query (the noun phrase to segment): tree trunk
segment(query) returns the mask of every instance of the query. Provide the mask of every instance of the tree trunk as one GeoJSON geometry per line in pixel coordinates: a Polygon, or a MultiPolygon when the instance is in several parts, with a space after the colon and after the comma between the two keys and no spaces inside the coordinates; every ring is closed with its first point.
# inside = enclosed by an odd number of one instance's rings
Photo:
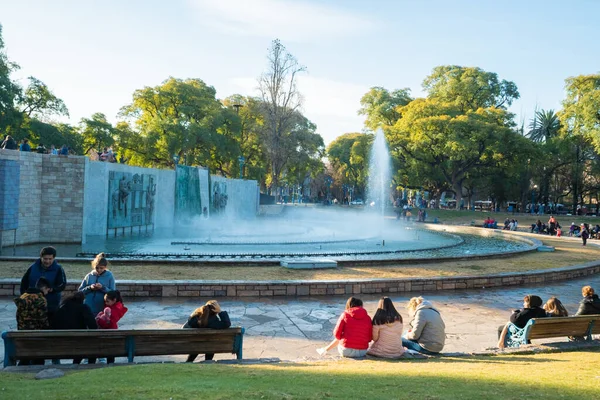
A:
{"type": "Polygon", "coordinates": [[[462,198],[462,184],[458,182],[452,182],[452,187],[455,192],[456,205],[455,207],[457,210],[460,209],[460,205],[462,198]]]}

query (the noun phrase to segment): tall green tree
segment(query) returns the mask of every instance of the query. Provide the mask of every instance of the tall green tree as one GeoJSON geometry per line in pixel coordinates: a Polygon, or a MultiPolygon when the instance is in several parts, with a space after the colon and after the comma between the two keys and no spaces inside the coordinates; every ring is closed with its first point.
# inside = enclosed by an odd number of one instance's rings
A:
{"type": "Polygon", "coordinates": [[[185,80],[170,78],[158,86],[135,90],[132,103],[122,108],[121,115],[129,119],[133,125],[133,130],[127,133],[135,135],[135,139],[130,135],[126,138],[128,151],[138,155],[134,158],[145,165],[174,166],[173,156],[177,155],[181,161],[193,165],[208,165],[214,156],[213,149],[220,141],[218,129],[230,129],[222,125],[233,123],[231,113],[223,115],[223,105],[215,98],[216,90],[199,79],[189,79],[185,80]]]}
{"type": "Polygon", "coordinates": [[[29,118],[35,117],[39,119],[51,116],[70,116],[67,108],[63,101],[52,92],[45,83],[34,77],[29,77],[29,85],[25,90],[22,97],[19,102],[21,107],[21,111],[29,118]]]}
{"type": "Polygon", "coordinates": [[[382,87],[373,87],[360,99],[361,107],[357,114],[366,116],[365,126],[371,130],[375,130],[381,126],[392,126],[402,115],[398,112],[399,108],[406,105],[413,100],[410,94],[410,89],[407,88],[395,90],[391,92],[382,87]]]}
{"type": "Polygon", "coordinates": [[[432,72],[423,82],[423,88],[428,94],[428,98],[434,99],[457,105],[460,111],[464,113],[469,110],[475,111],[480,108],[507,108],[512,102],[520,97],[516,84],[512,81],[500,80],[496,73],[488,72],[476,67],[466,67],[454,65],[436,66],[432,72]]]}
{"type": "Polygon", "coordinates": [[[108,122],[105,115],[101,113],[95,113],[89,118],[83,118],[81,121],[81,132],[83,139],[84,152],[87,154],[92,148],[99,152],[102,152],[103,148],[113,146],[115,143],[115,139],[116,133],[114,128],[110,122],[108,122]]]}

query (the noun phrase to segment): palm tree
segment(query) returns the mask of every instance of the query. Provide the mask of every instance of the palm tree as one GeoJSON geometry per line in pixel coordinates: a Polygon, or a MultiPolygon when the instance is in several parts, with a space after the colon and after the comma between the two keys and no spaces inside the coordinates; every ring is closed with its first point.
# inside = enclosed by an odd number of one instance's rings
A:
{"type": "Polygon", "coordinates": [[[560,123],[557,114],[552,110],[547,111],[543,110],[536,111],[535,116],[529,125],[530,129],[527,135],[532,141],[540,143],[541,142],[546,142],[557,134],[560,127],[560,123]]]}

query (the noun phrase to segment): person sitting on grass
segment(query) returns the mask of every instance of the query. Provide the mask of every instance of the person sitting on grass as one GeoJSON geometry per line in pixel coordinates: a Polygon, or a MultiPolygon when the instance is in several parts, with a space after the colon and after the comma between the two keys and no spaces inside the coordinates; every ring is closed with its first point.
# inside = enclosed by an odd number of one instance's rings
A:
{"type": "Polygon", "coordinates": [[[581,301],[576,315],[589,315],[600,314],[600,299],[596,293],[595,295],[594,289],[590,286],[584,286],[582,289],[582,296],[584,297],[581,301]]]}
{"type": "MultiPolygon", "coordinates": [[[[543,303],[542,299],[536,295],[526,295],[523,299],[523,309],[514,310],[512,315],[510,317],[510,322],[512,323],[520,329],[523,329],[532,318],[542,318],[546,317],[546,311],[541,307],[543,303]]],[[[499,327],[499,338],[498,347],[502,350],[505,346],[505,341],[508,330],[509,324],[499,327]]]]}
{"type": "Polygon", "coordinates": [[[379,301],[377,310],[372,320],[372,338],[373,342],[367,353],[369,355],[385,358],[400,358],[404,353],[401,336],[403,331],[403,319],[394,306],[392,300],[388,297],[382,297],[379,301]]]}
{"type": "Polygon", "coordinates": [[[445,343],[445,324],[438,310],[434,308],[430,302],[422,297],[412,297],[406,307],[413,318],[409,324],[411,328],[402,336],[402,343],[404,347],[424,354],[433,355],[437,354],[442,351],[445,343]]]}
{"type": "Polygon", "coordinates": [[[335,338],[327,347],[316,349],[320,355],[324,355],[336,346],[341,357],[360,358],[366,355],[372,336],[372,323],[367,311],[363,308],[363,304],[362,300],[350,296],[346,303],[345,311],[340,316],[333,332],[335,338]]]}
{"type": "MultiPolygon", "coordinates": [[[[231,325],[230,319],[227,311],[222,311],[219,303],[215,300],[210,300],[205,305],[198,308],[192,313],[182,328],[187,328],[198,329],[202,328],[217,329],[228,329],[231,325]]],[[[198,354],[189,354],[186,362],[191,363],[195,360],[198,354]]],[[[214,356],[214,353],[205,353],[205,360],[213,360],[214,356]]]]}
{"type": "Polygon", "coordinates": [[[568,312],[562,303],[557,297],[552,297],[544,304],[543,308],[546,312],[546,317],[568,317],[568,312]]]}

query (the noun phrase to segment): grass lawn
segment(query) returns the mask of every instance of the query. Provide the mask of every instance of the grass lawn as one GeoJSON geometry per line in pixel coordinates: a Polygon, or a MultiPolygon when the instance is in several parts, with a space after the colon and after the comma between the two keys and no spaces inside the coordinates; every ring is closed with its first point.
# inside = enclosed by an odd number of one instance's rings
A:
{"type": "MultiPolygon", "coordinates": [[[[321,280],[416,277],[468,275],[484,275],[494,273],[542,269],[574,265],[596,260],[600,257],[600,249],[594,246],[582,247],[580,242],[541,235],[534,235],[546,244],[556,247],[556,251],[552,253],[534,252],[507,258],[458,261],[441,263],[419,264],[418,263],[377,267],[347,267],[330,270],[291,270],[279,267],[204,266],[200,263],[172,264],[114,263],[110,268],[119,280],[150,280],[163,279],[184,280],[197,279],[220,280],[321,280]]],[[[29,263],[21,261],[0,261],[0,278],[21,278],[29,263]]],[[[89,262],[73,263],[67,262],[62,264],[65,269],[67,277],[71,279],[82,279],[91,269],[89,262]]]]}
{"type": "Polygon", "coordinates": [[[576,352],[468,358],[443,358],[431,360],[392,361],[372,360],[354,361],[350,360],[295,364],[245,365],[162,364],[116,367],[68,372],[66,376],[58,379],[38,381],[33,379],[33,374],[11,373],[0,373],[0,397],[7,400],[18,399],[174,399],[396,399],[509,399],[520,398],[539,399],[597,399],[600,392],[600,349],[576,352]]]}

